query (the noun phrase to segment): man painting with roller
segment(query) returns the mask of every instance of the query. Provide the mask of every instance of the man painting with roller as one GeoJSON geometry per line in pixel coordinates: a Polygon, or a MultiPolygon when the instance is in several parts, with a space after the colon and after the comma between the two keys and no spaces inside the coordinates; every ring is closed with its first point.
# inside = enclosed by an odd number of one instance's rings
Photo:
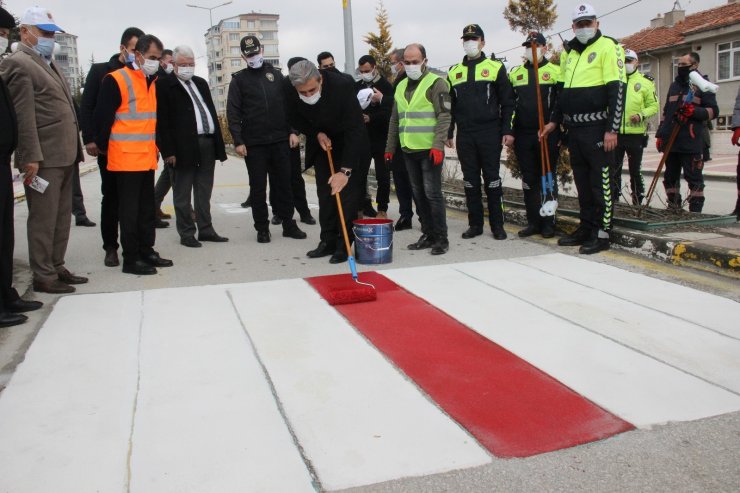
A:
{"type": "MultiPolygon", "coordinates": [[[[663,111],[661,123],[656,133],[656,145],[659,152],[668,152],[663,184],[665,188],[669,208],[681,209],[682,205],[680,190],[681,169],[689,186],[688,198],[689,212],[701,212],[705,201],[703,171],[703,144],[702,131],[704,123],[714,119],[718,114],[718,107],[714,93],[710,91],[703,91],[690,81],[692,66],[691,54],[687,53],[678,59],[677,68],[677,75],[669,90],[663,111]],[[679,128],[675,140],[669,149],[667,144],[676,124],[679,128]],[[686,97],[690,90],[693,90],[693,99],[687,102],[686,97]]],[[[703,78],[699,75],[697,80],[702,84],[703,78]]]]}

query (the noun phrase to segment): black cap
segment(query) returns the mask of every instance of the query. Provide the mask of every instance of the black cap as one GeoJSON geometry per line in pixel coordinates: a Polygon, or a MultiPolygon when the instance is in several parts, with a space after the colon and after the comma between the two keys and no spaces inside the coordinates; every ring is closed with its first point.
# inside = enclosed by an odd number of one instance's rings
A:
{"type": "Polygon", "coordinates": [[[484,38],[484,32],[478,24],[470,24],[463,29],[463,33],[461,37],[463,39],[480,38],[484,38]]]}
{"type": "Polygon", "coordinates": [[[14,17],[7,11],[4,8],[0,7],[0,28],[6,28],[11,29],[15,27],[16,23],[14,17]]]}
{"type": "Polygon", "coordinates": [[[543,46],[547,46],[547,41],[543,34],[538,32],[532,32],[522,44],[522,46],[531,46],[533,39],[538,45],[543,46]]]}
{"type": "Polygon", "coordinates": [[[249,57],[256,54],[260,52],[261,46],[260,42],[256,36],[249,35],[242,38],[240,44],[240,48],[242,53],[245,57],[249,57]]]}

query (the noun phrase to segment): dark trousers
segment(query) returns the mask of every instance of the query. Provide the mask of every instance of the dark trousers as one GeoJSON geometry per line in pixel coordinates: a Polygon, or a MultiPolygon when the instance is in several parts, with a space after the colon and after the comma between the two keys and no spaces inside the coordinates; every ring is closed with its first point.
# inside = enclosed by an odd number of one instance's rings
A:
{"type": "MultiPolygon", "coordinates": [[[[527,220],[528,224],[538,227],[541,227],[544,218],[539,213],[543,201],[542,190],[542,159],[540,149],[540,143],[536,130],[530,131],[521,130],[517,132],[514,144],[514,149],[522,176],[522,186],[524,197],[527,220]]],[[[550,166],[553,178],[554,196],[557,197],[557,166],[560,148],[558,144],[559,138],[558,132],[553,132],[548,137],[547,141],[550,166]]]]}
{"type": "Polygon", "coordinates": [[[6,311],[6,303],[17,300],[19,296],[16,290],[12,287],[13,275],[14,231],[14,193],[10,160],[10,155],[0,157],[0,314],[6,311]]]}
{"type": "Polygon", "coordinates": [[[271,203],[275,214],[283,220],[284,225],[288,225],[292,220],[294,206],[290,184],[290,166],[289,145],[287,140],[271,144],[248,146],[245,160],[249,176],[250,195],[254,226],[257,231],[269,231],[269,217],[267,203],[267,184],[269,179],[271,194],[271,203]]]}
{"type": "Polygon", "coordinates": [[[116,181],[118,174],[107,170],[107,155],[100,154],[98,157],[98,164],[101,177],[101,195],[102,193],[100,224],[103,243],[103,248],[106,250],[112,249],[117,250],[119,246],[118,240],[119,220],[119,202],[118,187],[116,181]]]}
{"type": "Polygon", "coordinates": [[[484,214],[482,202],[481,181],[481,172],[483,176],[485,189],[488,202],[489,222],[492,227],[494,224],[503,225],[503,190],[500,175],[500,158],[502,149],[501,140],[501,131],[497,127],[478,131],[458,131],[456,139],[457,152],[463,174],[469,225],[482,228],[484,223],[484,214]]]}
{"type": "Polygon", "coordinates": [[[610,231],[613,209],[611,179],[611,171],[614,166],[614,152],[605,152],[603,148],[603,142],[605,127],[601,125],[582,127],[574,127],[569,130],[569,150],[580,209],[579,217],[582,226],[590,229],[594,238],[599,230],[610,231]]]}
{"type": "Polygon", "coordinates": [[[701,212],[705,201],[704,192],[705,185],[703,175],[703,159],[702,154],[692,154],[671,152],[666,159],[666,165],[663,182],[669,205],[680,208],[682,205],[682,201],[680,193],[680,179],[682,170],[689,187],[688,200],[690,212],[701,212]]]}
{"type": "MultiPolygon", "coordinates": [[[[413,199],[413,194],[404,156],[404,152],[397,152],[393,157],[391,165],[396,194],[399,205],[399,215],[403,218],[411,218],[413,215],[412,203],[413,199]]],[[[397,143],[397,149],[400,149],[400,143],[397,143]]]]}
{"type": "Polygon", "coordinates": [[[615,203],[618,202],[621,196],[622,186],[621,182],[624,157],[626,153],[628,159],[628,164],[630,176],[631,196],[634,203],[641,203],[645,195],[645,186],[641,170],[641,165],[643,154],[645,140],[645,136],[641,134],[618,134],[618,146],[615,151],[615,166],[612,173],[612,181],[613,189],[612,193],[615,203]]]}
{"type": "Polygon", "coordinates": [[[79,163],[74,164],[73,177],[73,183],[72,214],[78,220],[84,219],[87,216],[84,204],[84,198],[81,187],[79,163]]]}
{"type": "Polygon", "coordinates": [[[446,208],[442,190],[442,171],[444,164],[434,165],[431,160],[428,150],[419,152],[404,153],[408,173],[414,197],[417,207],[417,213],[420,217],[422,232],[438,240],[447,239],[446,208]]]}
{"type": "MultiPolygon", "coordinates": [[[[302,216],[310,214],[310,210],[308,204],[305,187],[305,182],[302,174],[303,169],[300,152],[300,145],[290,149],[290,182],[295,210],[302,216]]],[[[272,187],[270,190],[270,203],[274,202],[272,187]]]]}
{"type": "MultiPolygon", "coordinates": [[[[330,246],[334,246],[339,251],[345,251],[344,243],[335,196],[331,195],[331,188],[328,182],[331,175],[327,155],[322,151],[317,154],[314,165],[319,208],[320,239],[330,246]]],[[[351,243],[354,237],[352,229],[353,225],[352,221],[356,218],[361,190],[359,188],[359,180],[353,173],[344,189],[340,192],[340,196],[348,235],[351,243]]],[[[334,147],[334,156],[342,156],[341,148],[334,147]]],[[[339,165],[335,161],[335,166],[339,165]]]]}
{"type": "Polygon", "coordinates": [[[380,145],[373,143],[370,150],[364,157],[362,164],[362,168],[360,190],[365,190],[365,197],[362,204],[362,209],[368,206],[372,207],[372,199],[367,192],[367,177],[369,173],[371,162],[374,162],[376,179],[378,187],[376,196],[377,206],[377,210],[387,212],[390,194],[390,171],[388,166],[385,162],[384,153],[384,149],[385,141],[380,145]]]}
{"type": "Polygon", "coordinates": [[[175,210],[177,230],[181,238],[195,237],[196,225],[191,215],[194,209],[197,220],[197,230],[200,234],[209,235],[216,234],[211,221],[210,201],[213,187],[215,164],[215,141],[213,137],[202,137],[198,137],[200,156],[200,163],[196,165],[182,165],[171,168],[173,196],[175,210]],[[194,207],[190,200],[193,196],[194,207]]]}
{"type": "Polygon", "coordinates": [[[154,189],[155,197],[155,206],[156,210],[161,209],[161,205],[163,201],[173,184],[173,169],[169,164],[164,164],[161,173],[156,181],[154,189]]]}
{"type": "Polygon", "coordinates": [[[155,234],[154,179],[154,170],[147,171],[125,172],[114,172],[119,196],[119,216],[121,232],[121,240],[123,260],[124,264],[132,264],[141,258],[154,252],[155,234]]]}

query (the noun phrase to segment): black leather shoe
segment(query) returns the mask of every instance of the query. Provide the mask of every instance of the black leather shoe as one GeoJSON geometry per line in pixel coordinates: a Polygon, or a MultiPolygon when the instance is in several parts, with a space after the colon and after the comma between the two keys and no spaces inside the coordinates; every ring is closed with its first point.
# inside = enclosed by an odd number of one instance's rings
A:
{"type": "Polygon", "coordinates": [[[609,250],[610,246],[610,240],[607,238],[592,238],[585,242],[579,249],[579,254],[592,254],[607,250],[609,250]]]}
{"type": "Polygon", "coordinates": [[[16,313],[0,313],[0,327],[8,327],[18,325],[23,323],[27,321],[27,317],[24,315],[16,313]]]}
{"type": "Polygon", "coordinates": [[[198,241],[205,242],[227,242],[230,240],[226,237],[222,237],[216,233],[211,234],[203,235],[205,234],[199,234],[198,239],[198,241]]]}
{"type": "Polygon", "coordinates": [[[586,241],[590,239],[591,235],[589,229],[584,227],[579,226],[573,233],[562,237],[558,240],[558,245],[563,246],[574,246],[583,245],[586,241]]]}
{"type": "Polygon", "coordinates": [[[335,251],[332,255],[329,261],[331,264],[335,264],[342,263],[347,261],[348,257],[347,253],[343,251],[335,251]]]}
{"type": "Polygon", "coordinates": [[[160,219],[156,219],[155,222],[155,228],[159,229],[163,229],[169,227],[169,222],[160,219]]]}
{"type": "Polygon", "coordinates": [[[519,237],[524,238],[532,236],[541,232],[540,228],[532,224],[528,224],[525,228],[521,230],[517,233],[519,237]]]}
{"type": "Polygon", "coordinates": [[[271,222],[272,225],[278,225],[282,224],[282,218],[281,218],[278,216],[273,216],[270,222],[271,222]]]}
{"type": "Polygon", "coordinates": [[[320,241],[317,247],[313,250],[306,253],[309,258],[318,258],[326,256],[331,255],[336,251],[336,245],[330,245],[323,241],[320,241]]]}
{"type": "Polygon", "coordinates": [[[68,270],[63,267],[58,273],[58,279],[62,282],[69,285],[83,284],[88,282],[88,278],[82,276],[78,276],[73,274],[68,270]]]}
{"type": "Polygon", "coordinates": [[[6,301],[5,305],[9,312],[16,313],[22,313],[36,310],[40,309],[43,305],[41,301],[25,300],[19,298],[13,301],[7,302],[6,301]]]}
{"type": "Polygon", "coordinates": [[[411,244],[407,246],[407,249],[412,250],[421,250],[425,249],[430,248],[434,245],[434,240],[430,235],[423,234],[416,242],[411,244]]]}
{"type": "Polygon", "coordinates": [[[541,236],[544,238],[552,238],[555,236],[554,221],[551,219],[544,219],[541,230],[541,236]]]}
{"type": "Polygon", "coordinates": [[[400,231],[405,230],[412,229],[412,218],[410,217],[400,217],[396,222],[394,227],[395,231],[400,231]]]}
{"type": "Polygon", "coordinates": [[[75,222],[76,226],[88,227],[92,227],[96,226],[96,223],[89,220],[90,219],[86,217],[82,217],[80,218],[76,218],[75,222]]]}
{"type": "Polygon", "coordinates": [[[251,196],[249,196],[245,202],[243,202],[240,204],[242,208],[247,208],[251,207],[251,196]]]}
{"type": "Polygon", "coordinates": [[[504,225],[494,225],[492,228],[492,233],[495,240],[503,240],[507,239],[507,234],[503,226],[504,225]]]}
{"type": "Polygon", "coordinates": [[[172,218],[171,214],[166,213],[161,210],[161,209],[162,208],[158,209],[156,213],[156,217],[159,219],[165,220],[170,219],[172,218]]]}
{"type": "Polygon", "coordinates": [[[300,221],[303,223],[310,225],[315,225],[316,221],[314,217],[312,216],[310,212],[308,212],[308,213],[300,215],[300,221]]]}
{"type": "Polygon", "coordinates": [[[154,267],[170,267],[174,265],[173,261],[168,259],[161,258],[157,252],[153,252],[153,253],[143,256],[141,260],[147,264],[154,267]]]}
{"type": "Polygon", "coordinates": [[[432,248],[430,253],[433,255],[441,255],[447,253],[449,249],[449,242],[447,238],[436,240],[432,248]]]}
{"type": "Polygon", "coordinates": [[[202,246],[202,244],[192,236],[188,236],[190,237],[181,238],[180,243],[181,245],[192,248],[198,248],[202,246]]]}
{"type": "Polygon", "coordinates": [[[470,226],[466,231],[462,233],[462,238],[465,239],[470,239],[483,234],[483,229],[482,227],[470,226]]]}
{"type": "Polygon", "coordinates": [[[294,220],[291,220],[290,223],[283,223],[283,229],[282,236],[295,239],[303,239],[307,238],[307,234],[299,228],[294,220]]]}
{"type": "Polygon", "coordinates": [[[155,267],[141,260],[138,260],[133,263],[128,264],[124,262],[122,269],[123,273],[138,275],[153,275],[158,273],[155,267]]]}
{"type": "Polygon", "coordinates": [[[115,267],[120,264],[118,255],[116,249],[108,249],[105,256],[104,261],[104,265],[108,267],[115,267]]]}
{"type": "Polygon", "coordinates": [[[257,234],[257,239],[258,243],[269,243],[271,240],[271,235],[269,231],[258,231],[257,234]]]}

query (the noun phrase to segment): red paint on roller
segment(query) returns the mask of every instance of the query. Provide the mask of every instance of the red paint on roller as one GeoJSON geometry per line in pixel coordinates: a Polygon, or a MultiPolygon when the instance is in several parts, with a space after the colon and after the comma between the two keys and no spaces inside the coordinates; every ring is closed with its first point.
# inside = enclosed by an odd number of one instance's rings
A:
{"type": "MultiPolygon", "coordinates": [[[[520,358],[480,335],[422,299],[410,293],[377,272],[363,273],[363,280],[376,285],[377,302],[340,305],[336,309],[440,406],[443,410],[464,427],[485,447],[498,457],[524,457],[569,447],[605,438],[635,428],[630,424],[609,413],[520,358]]],[[[309,277],[308,281],[325,299],[344,276],[309,277]]],[[[491,324],[496,324],[496,315],[491,313],[491,324]]]]}

